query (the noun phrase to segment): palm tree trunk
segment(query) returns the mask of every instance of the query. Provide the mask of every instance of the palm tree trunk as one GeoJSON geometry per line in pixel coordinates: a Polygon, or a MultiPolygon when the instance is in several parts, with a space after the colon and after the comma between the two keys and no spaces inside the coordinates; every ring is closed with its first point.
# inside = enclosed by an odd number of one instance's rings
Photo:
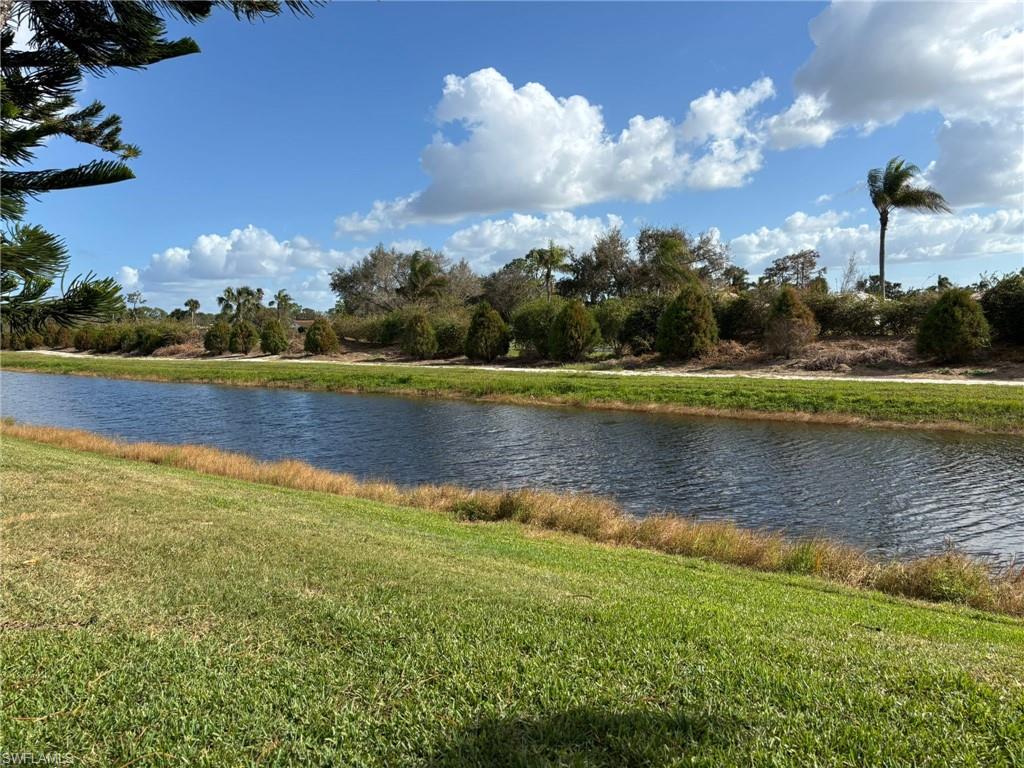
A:
{"type": "Polygon", "coordinates": [[[886,295],[885,264],[885,241],[888,219],[887,211],[880,214],[879,263],[880,293],[881,299],[885,299],[886,295]]]}

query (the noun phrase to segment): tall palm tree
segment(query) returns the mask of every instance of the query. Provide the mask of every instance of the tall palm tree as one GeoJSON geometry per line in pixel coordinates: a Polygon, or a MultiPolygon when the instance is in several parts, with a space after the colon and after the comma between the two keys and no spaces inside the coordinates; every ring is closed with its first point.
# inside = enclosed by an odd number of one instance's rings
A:
{"type": "Polygon", "coordinates": [[[260,288],[254,289],[248,286],[240,286],[236,288],[226,288],[221,296],[217,297],[217,302],[223,315],[230,315],[232,322],[256,319],[265,292],[260,288]]]}
{"type": "Polygon", "coordinates": [[[233,313],[238,302],[238,295],[235,289],[229,287],[224,289],[222,295],[217,297],[217,303],[220,309],[221,314],[225,315],[229,315],[233,313]]]}
{"type": "Polygon", "coordinates": [[[548,248],[533,249],[528,256],[542,273],[548,300],[552,297],[553,277],[554,272],[561,271],[567,260],[567,250],[556,245],[553,240],[549,240],[548,248]]]}
{"type": "Polygon", "coordinates": [[[196,314],[200,307],[200,302],[194,298],[189,298],[184,303],[185,308],[189,311],[192,325],[194,328],[196,314]]]}
{"type": "Polygon", "coordinates": [[[280,322],[283,318],[283,316],[289,314],[294,304],[292,297],[284,289],[280,289],[268,303],[270,307],[276,307],[277,317],[280,322]]]}
{"type": "Polygon", "coordinates": [[[879,254],[879,277],[881,298],[885,299],[885,240],[890,212],[896,209],[904,209],[937,212],[953,212],[941,194],[929,187],[916,187],[911,185],[911,181],[920,174],[920,169],[915,165],[907,163],[899,157],[895,157],[890,160],[885,168],[876,168],[869,171],[867,179],[868,188],[872,203],[879,213],[880,227],[879,254]]]}

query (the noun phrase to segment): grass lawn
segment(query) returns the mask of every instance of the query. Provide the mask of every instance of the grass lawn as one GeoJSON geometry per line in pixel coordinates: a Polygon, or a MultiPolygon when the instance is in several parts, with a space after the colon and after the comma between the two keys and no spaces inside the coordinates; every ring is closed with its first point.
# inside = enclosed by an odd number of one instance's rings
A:
{"type": "Polygon", "coordinates": [[[878,381],[807,380],[611,375],[565,370],[526,373],[449,367],[441,369],[405,366],[344,365],[332,363],[193,361],[146,358],[117,358],[57,357],[23,352],[3,354],[3,365],[6,369],[148,380],[304,388],[317,390],[433,396],[644,409],[659,409],[702,413],[812,419],[840,423],[864,423],[933,426],[1024,434],[1024,388],[992,385],[918,384],[878,381]]]}
{"type": "Polygon", "coordinates": [[[509,523],[460,523],[434,512],[243,482],[5,438],[2,453],[2,710],[0,752],[68,753],[83,765],[223,765],[227,764],[412,765],[1021,765],[1024,757],[1024,622],[966,610],[923,605],[801,577],[770,575],[632,549],[606,547],[509,523]]]}

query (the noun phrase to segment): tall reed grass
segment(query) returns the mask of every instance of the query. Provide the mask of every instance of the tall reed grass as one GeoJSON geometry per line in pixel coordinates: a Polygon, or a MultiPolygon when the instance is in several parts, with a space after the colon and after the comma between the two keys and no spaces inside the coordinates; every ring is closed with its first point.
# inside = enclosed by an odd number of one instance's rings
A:
{"type": "Polygon", "coordinates": [[[201,445],[170,445],[148,442],[126,443],[81,430],[27,425],[4,419],[2,435],[61,447],[258,483],[365,499],[392,505],[422,508],[442,512],[466,521],[512,521],[529,526],[574,534],[605,544],[637,547],[767,571],[810,575],[851,586],[875,589],[884,593],[939,602],[952,602],[1016,616],[1024,616],[1024,568],[1012,565],[999,570],[955,550],[905,561],[875,561],[859,549],[823,539],[789,540],[780,534],[746,529],[726,521],[701,521],[664,514],[635,519],[609,499],[580,494],[561,494],[533,490],[481,491],[450,485],[424,485],[406,489],[392,483],[360,480],[350,475],[323,470],[295,460],[267,462],[201,445]]]}

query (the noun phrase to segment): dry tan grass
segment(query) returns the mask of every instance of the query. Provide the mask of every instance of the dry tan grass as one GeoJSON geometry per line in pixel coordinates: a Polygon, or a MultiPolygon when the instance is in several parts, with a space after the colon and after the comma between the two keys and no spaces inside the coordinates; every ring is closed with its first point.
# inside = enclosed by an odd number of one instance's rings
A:
{"type": "Polygon", "coordinates": [[[850,369],[858,367],[885,368],[905,368],[914,363],[911,348],[905,344],[868,344],[855,342],[845,346],[841,346],[833,344],[820,347],[806,354],[806,359],[799,364],[802,369],[814,371],[832,371],[850,369]]]}
{"type": "Polygon", "coordinates": [[[609,499],[579,494],[561,494],[531,490],[505,492],[472,490],[452,485],[424,485],[409,489],[385,482],[360,480],[353,476],[319,469],[298,461],[262,462],[244,455],[196,445],[177,446],[154,443],[125,443],[80,430],[26,425],[4,419],[3,435],[80,451],[174,467],[219,476],[301,490],[315,491],[443,512],[468,521],[513,521],[537,528],[576,534],[601,543],[644,548],[676,555],[698,557],[760,570],[806,574],[853,586],[873,588],[891,594],[933,601],[955,602],[981,609],[1024,616],[1024,568],[1009,567],[1000,573],[961,553],[952,552],[900,562],[876,562],[855,548],[820,539],[790,541],[779,534],[749,530],[726,521],[700,521],[666,514],[634,519],[609,499]]]}

